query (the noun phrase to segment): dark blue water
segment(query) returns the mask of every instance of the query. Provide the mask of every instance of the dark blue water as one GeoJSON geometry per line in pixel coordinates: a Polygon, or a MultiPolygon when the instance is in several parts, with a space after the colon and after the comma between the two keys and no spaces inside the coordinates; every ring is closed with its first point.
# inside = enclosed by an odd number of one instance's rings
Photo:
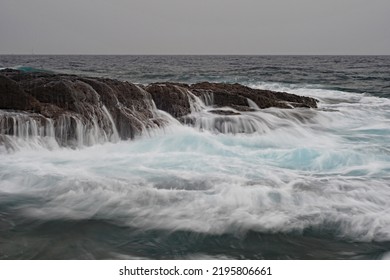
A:
{"type": "Polygon", "coordinates": [[[390,56],[0,56],[0,68],[13,67],[27,72],[42,70],[64,73],[112,78],[145,84],[160,81],[170,81],[190,83],[201,81],[239,83],[253,87],[279,90],[314,97],[319,100],[318,109],[298,109],[286,110],[273,108],[257,111],[248,116],[265,127],[260,132],[249,135],[217,134],[174,123],[165,129],[132,141],[92,146],[74,150],[63,148],[49,150],[19,141],[20,151],[6,153],[0,149],[0,259],[115,259],[122,258],[175,259],[390,259],[390,56]]]}
{"type": "Polygon", "coordinates": [[[250,84],[262,82],[273,83],[280,83],[290,85],[309,85],[324,88],[351,92],[366,93],[382,96],[389,97],[390,85],[390,56],[93,56],[31,56],[27,55],[21,56],[4,56],[0,57],[0,68],[20,66],[51,70],[58,72],[112,78],[146,84],[153,82],[169,81],[191,83],[205,81],[250,84]]]}

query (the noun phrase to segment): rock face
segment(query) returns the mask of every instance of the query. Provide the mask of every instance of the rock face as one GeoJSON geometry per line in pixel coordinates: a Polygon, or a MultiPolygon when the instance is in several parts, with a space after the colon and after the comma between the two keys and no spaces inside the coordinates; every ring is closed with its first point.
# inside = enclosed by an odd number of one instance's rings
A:
{"type": "Polygon", "coordinates": [[[313,108],[317,108],[317,102],[315,99],[282,92],[276,92],[265,90],[254,89],[238,84],[231,84],[211,83],[205,82],[192,85],[191,88],[194,94],[202,96],[208,92],[213,94],[214,98],[214,104],[218,106],[227,106],[241,110],[248,106],[248,98],[257,104],[257,106],[262,109],[271,107],[286,108],[302,107],[313,108]]]}
{"type": "Polygon", "coordinates": [[[100,142],[134,138],[151,128],[156,128],[166,125],[170,120],[162,111],[166,112],[183,123],[187,123],[188,115],[202,110],[207,106],[212,107],[209,112],[216,115],[238,115],[242,112],[271,107],[286,108],[302,107],[315,108],[317,101],[312,98],[299,96],[286,93],[252,89],[238,84],[200,83],[192,85],[173,83],[159,83],[142,86],[110,79],[82,77],[71,75],[44,73],[26,73],[15,70],[6,69],[0,71],[0,144],[5,143],[9,136],[24,137],[54,137],[59,145],[75,146],[80,145],[89,145],[100,142]],[[221,107],[230,107],[230,110],[222,109],[221,107]]]}
{"type": "Polygon", "coordinates": [[[182,117],[190,113],[191,113],[191,97],[190,93],[188,89],[185,85],[181,85],[168,83],[164,83],[160,84],[152,84],[146,87],[146,91],[150,93],[158,109],[162,110],[167,112],[176,118],[182,117]]]}

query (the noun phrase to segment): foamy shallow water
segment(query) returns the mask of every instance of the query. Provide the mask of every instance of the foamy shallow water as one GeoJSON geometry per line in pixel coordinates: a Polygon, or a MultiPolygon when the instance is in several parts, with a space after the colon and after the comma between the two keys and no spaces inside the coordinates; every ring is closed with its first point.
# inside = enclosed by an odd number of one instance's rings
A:
{"type": "MultiPolygon", "coordinates": [[[[0,241],[8,244],[0,254],[1,258],[27,258],[37,237],[40,241],[36,244],[45,244],[57,234],[54,226],[77,229],[71,234],[92,241],[83,252],[64,254],[70,258],[117,258],[121,256],[161,258],[165,257],[194,258],[201,256],[224,258],[312,258],[388,258],[390,236],[390,100],[367,95],[307,88],[287,89],[293,93],[312,96],[320,100],[319,109],[269,109],[246,113],[242,118],[249,120],[261,128],[258,132],[249,134],[221,134],[212,129],[212,122],[207,122],[208,114],[199,111],[197,117],[207,121],[200,129],[174,123],[163,129],[151,131],[135,140],[76,149],[33,146],[20,142],[18,151],[11,153],[2,152],[0,166],[0,222],[4,236],[0,241]],[[26,242],[25,253],[15,254],[16,243],[22,237],[26,242]],[[107,254],[97,253],[93,246],[106,246],[107,254]],[[247,248],[250,240],[258,245],[256,253],[247,248]],[[207,248],[196,250],[200,242],[210,243],[207,248]],[[321,244],[322,248],[317,255],[310,250],[321,244]],[[187,241],[195,247],[180,250],[187,241]],[[275,245],[274,250],[264,248],[267,243],[275,245]],[[122,245],[115,244],[114,239],[122,240],[122,245]],[[158,240],[171,244],[166,248],[158,240]],[[302,249],[302,256],[292,252],[302,249]],[[107,230],[107,236],[96,238],[107,230]],[[41,241],[38,232],[45,232],[41,241]],[[168,252],[166,256],[160,254],[164,249],[168,252]],[[87,225],[97,230],[88,231],[87,225]]],[[[273,84],[258,84],[253,87],[275,89],[273,84]]]]}

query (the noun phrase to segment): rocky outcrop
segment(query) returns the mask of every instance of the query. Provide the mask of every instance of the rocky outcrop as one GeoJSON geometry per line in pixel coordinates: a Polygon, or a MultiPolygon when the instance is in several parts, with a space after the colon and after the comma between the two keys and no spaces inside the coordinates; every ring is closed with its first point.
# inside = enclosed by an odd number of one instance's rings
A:
{"type": "Polygon", "coordinates": [[[315,108],[317,103],[315,99],[286,93],[252,89],[239,84],[201,83],[190,85],[175,83],[157,83],[143,86],[110,79],[83,77],[72,75],[45,73],[28,73],[7,69],[0,71],[0,134],[3,143],[6,135],[40,137],[50,136],[54,137],[60,145],[90,145],[96,142],[118,139],[129,139],[141,134],[149,129],[164,126],[170,121],[166,114],[160,112],[164,111],[184,123],[188,123],[188,115],[209,108],[209,114],[232,116],[238,116],[242,112],[271,107],[286,108],[302,107],[315,108]]]}
{"type": "Polygon", "coordinates": [[[188,86],[184,85],[175,84],[169,83],[161,83],[159,84],[152,84],[146,87],[146,91],[150,93],[158,109],[162,110],[167,112],[177,119],[191,113],[191,101],[188,86]]]}
{"type": "Polygon", "coordinates": [[[226,106],[242,110],[248,107],[248,98],[257,104],[257,106],[262,109],[271,107],[286,108],[302,107],[313,108],[317,108],[317,102],[314,98],[300,96],[283,92],[277,92],[266,90],[254,89],[238,84],[228,84],[204,82],[192,85],[190,88],[193,93],[199,96],[203,96],[212,93],[214,97],[214,104],[218,106],[226,106]]]}

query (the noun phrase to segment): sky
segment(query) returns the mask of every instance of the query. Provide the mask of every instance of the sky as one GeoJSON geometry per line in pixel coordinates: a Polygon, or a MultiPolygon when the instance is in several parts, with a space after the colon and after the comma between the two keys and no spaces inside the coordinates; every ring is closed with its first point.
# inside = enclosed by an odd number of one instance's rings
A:
{"type": "Polygon", "coordinates": [[[193,54],[300,55],[376,55],[390,55],[390,0],[221,0],[37,0],[0,0],[0,54],[185,54],[193,54]]]}

